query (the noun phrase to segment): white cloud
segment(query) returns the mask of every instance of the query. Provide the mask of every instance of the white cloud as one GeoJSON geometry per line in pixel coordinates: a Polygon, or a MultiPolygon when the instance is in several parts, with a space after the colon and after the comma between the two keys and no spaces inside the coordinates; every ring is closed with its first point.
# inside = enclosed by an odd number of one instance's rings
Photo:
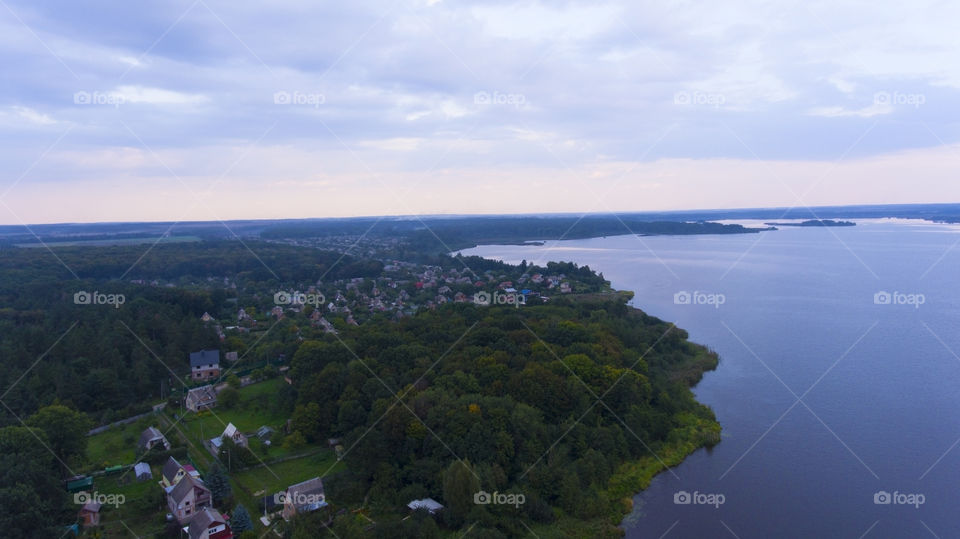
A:
{"type": "Polygon", "coordinates": [[[121,98],[126,103],[138,103],[160,105],[193,105],[206,103],[210,101],[208,97],[203,95],[186,93],[164,89],[130,85],[124,85],[118,87],[114,90],[113,94],[121,98]]]}
{"type": "Polygon", "coordinates": [[[10,107],[19,118],[31,124],[46,126],[55,124],[58,122],[48,115],[37,111],[28,107],[18,106],[10,107]]]}
{"type": "Polygon", "coordinates": [[[829,118],[850,117],[870,118],[875,116],[889,114],[893,111],[893,107],[888,104],[874,104],[869,106],[857,109],[847,109],[840,106],[818,107],[813,108],[808,111],[809,115],[829,118]]]}

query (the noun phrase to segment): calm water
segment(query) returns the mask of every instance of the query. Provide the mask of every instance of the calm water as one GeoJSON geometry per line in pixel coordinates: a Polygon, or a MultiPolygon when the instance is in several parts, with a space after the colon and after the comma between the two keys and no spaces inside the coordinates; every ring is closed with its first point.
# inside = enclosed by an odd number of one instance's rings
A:
{"type": "Polygon", "coordinates": [[[700,450],[672,471],[660,474],[647,490],[635,497],[635,511],[622,523],[629,537],[960,537],[960,244],[960,228],[914,222],[862,221],[855,228],[787,228],[758,235],[641,238],[626,236],[549,243],[544,246],[484,246],[464,252],[513,262],[571,260],[602,272],[616,288],[636,291],[635,306],[688,330],[693,340],[719,351],[722,363],[694,389],[699,400],[713,408],[723,428],[723,441],[711,451],[700,450]],[[723,295],[723,305],[677,304],[673,295],[682,292],[723,295]],[[720,506],[674,503],[679,492],[723,495],[720,506]],[[889,304],[875,304],[876,292],[901,293],[889,304]],[[898,493],[893,504],[875,504],[877,492],[898,493]]]}

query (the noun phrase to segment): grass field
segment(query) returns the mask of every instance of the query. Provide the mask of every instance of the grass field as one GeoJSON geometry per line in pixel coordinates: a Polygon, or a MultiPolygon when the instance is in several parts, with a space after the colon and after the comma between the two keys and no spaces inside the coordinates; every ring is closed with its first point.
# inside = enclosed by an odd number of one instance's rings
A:
{"type": "Polygon", "coordinates": [[[187,413],[180,423],[184,431],[198,442],[222,434],[227,424],[232,422],[239,430],[245,433],[255,432],[259,427],[266,425],[278,430],[286,422],[286,415],[272,413],[269,404],[270,396],[275,393],[281,384],[285,383],[282,379],[277,378],[248,386],[240,389],[240,401],[237,406],[232,409],[226,409],[218,407],[209,412],[198,414],[187,413]]]}
{"type": "Polygon", "coordinates": [[[143,430],[152,425],[159,426],[159,418],[147,417],[128,425],[118,426],[88,438],[87,454],[91,469],[101,469],[108,466],[133,464],[140,455],[137,448],[139,437],[143,430]]]}
{"type": "MultiPolygon", "coordinates": [[[[264,424],[280,432],[288,416],[271,411],[270,399],[285,382],[279,378],[240,388],[240,402],[232,409],[216,408],[210,413],[194,414],[189,412],[168,432],[168,423],[172,425],[179,410],[169,409],[160,416],[151,417],[92,436],[88,441],[88,454],[92,470],[102,469],[105,465],[132,464],[139,455],[136,446],[140,433],[149,425],[157,426],[175,446],[181,444],[178,432],[182,432],[189,440],[190,454],[201,473],[206,472],[213,458],[203,445],[203,440],[221,435],[226,424],[232,422],[244,433],[251,434],[264,424]]],[[[230,474],[235,502],[243,504],[256,518],[260,496],[273,494],[301,481],[342,471],[346,466],[336,460],[335,452],[323,446],[313,444],[290,450],[277,445],[263,452],[259,439],[250,437],[250,448],[264,464],[230,474]]],[[[125,475],[98,476],[95,480],[95,490],[102,495],[124,495],[125,503],[116,507],[104,507],[102,518],[104,537],[150,537],[163,533],[167,511],[162,491],[158,485],[160,466],[152,466],[154,479],[142,482],[133,481],[132,473],[125,475]]],[[[262,525],[254,518],[257,531],[264,532],[262,525]]]]}
{"type": "Polygon", "coordinates": [[[153,466],[152,471],[155,478],[137,482],[132,472],[97,476],[94,481],[94,491],[104,505],[101,510],[101,521],[104,537],[148,537],[163,531],[165,524],[166,507],[165,500],[157,483],[160,471],[159,467],[153,466]]]}
{"type": "MultiPolygon", "coordinates": [[[[232,477],[236,484],[248,492],[253,493],[263,490],[267,494],[273,494],[292,485],[314,477],[323,476],[345,469],[343,462],[337,462],[335,454],[331,451],[326,449],[322,449],[311,455],[300,458],[253,468],[236,473],[232,477]]],[[[312,447],[305,447],[301,451],[305,452],[310,451],[312,447]]]]}

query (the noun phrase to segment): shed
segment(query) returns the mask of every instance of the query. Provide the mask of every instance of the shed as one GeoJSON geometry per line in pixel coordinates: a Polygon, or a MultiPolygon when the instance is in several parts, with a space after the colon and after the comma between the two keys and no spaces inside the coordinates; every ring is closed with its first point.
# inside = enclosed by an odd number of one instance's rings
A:
{"type": "Polygon", "coordinates": [[[143,481],[148,479],[152,479],[152,473],[149,464],[143,462],[139,462],[134,466],[135,476],[138,481],[143,481]]]}

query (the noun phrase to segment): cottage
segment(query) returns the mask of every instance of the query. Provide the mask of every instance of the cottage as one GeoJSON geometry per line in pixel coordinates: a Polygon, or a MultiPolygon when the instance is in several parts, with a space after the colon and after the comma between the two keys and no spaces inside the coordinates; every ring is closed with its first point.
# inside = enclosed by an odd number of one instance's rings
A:
{"type": "Polygon", "coordinates": [[[227,425],[227,426],[220,438],[226,438],[232,440],[236,445],[244,448],[248,447],[248,438],[234,426],[232,422],[227,425]]]}
{"type": "Polygon", "coordinates": [[[173,457],[169,457],[163,466],[161,472],[161,485],[166,490],[180,482],[183,477],[187,475],[185,468],[175,459],[173,457]]]}
{"type": "Polygon", "coordinates": [[[220,371],[220,354],[219,350],[202,350],[202,351],[190,353],[189,358],[191,370],[191,378],[194,380],[207,380],[219,377],[220,371]]]}
{"type": "Polygon", "coordinates": [[[169,450],[171,446],[169,442],[159,430],[152,426],[151,426],[142,432],[139,440],[138,447],[141,451],[148,451],[157,446],[162,446],[165,450],[169,450]]]}
{"type": "Polygon", "coordinates": [[[231,529],[223,515],[215,509],[210,507],[204,507],[202,510],[198,511],[190,523],[186,530],[190,539],[230,539],[234,536],[231,529]]]}
{"type": "Polygon", "coordinates": [[[211,492],[200,479],[187,474],[167,493],[167,502],[170,513],[182,524],[190,522],[205,507],[209,506],[211,502],[211,492]]]}
{"type": "Polygon", "coordinates": [[[413,511],[421,510],[425,510],[429,512],[429,514],[434,515],[445,508],[444,506],[431,498],[424,498],[426,499],[414,500],[407,504],[407,507],[413,511]]]}
{"type": "Polygon", "coordinates": [[[100,523],[100,515],[101,503],[94,501],[86,502],[77,514],[83,527],[89,527],[98,526],[100,523]]]}
{"type": "Polygon", "coordinates": [[[319,477],[316,477],[291,486],[285,492],[283,498],[283,505],[282,516],[285,520],[289,520],[297,515],[311,512],[326,506],[323,482],[319,477]]]}
{"type": "Polygon", "coordinates": [[[135,476],[138,481],[142,481],[152,479],[152,473],[149,464],[143,462],[139,462],[134,466],[134,470],[135,476]]]}
{"type": "Polygon", "coordinates": [[[213,408],[216,404],[217,397],[216,392],[211,384],[201,387],[195,388],[188,391],[185,401],[186,408],[191,411],[196,412],[213,408]]]}

